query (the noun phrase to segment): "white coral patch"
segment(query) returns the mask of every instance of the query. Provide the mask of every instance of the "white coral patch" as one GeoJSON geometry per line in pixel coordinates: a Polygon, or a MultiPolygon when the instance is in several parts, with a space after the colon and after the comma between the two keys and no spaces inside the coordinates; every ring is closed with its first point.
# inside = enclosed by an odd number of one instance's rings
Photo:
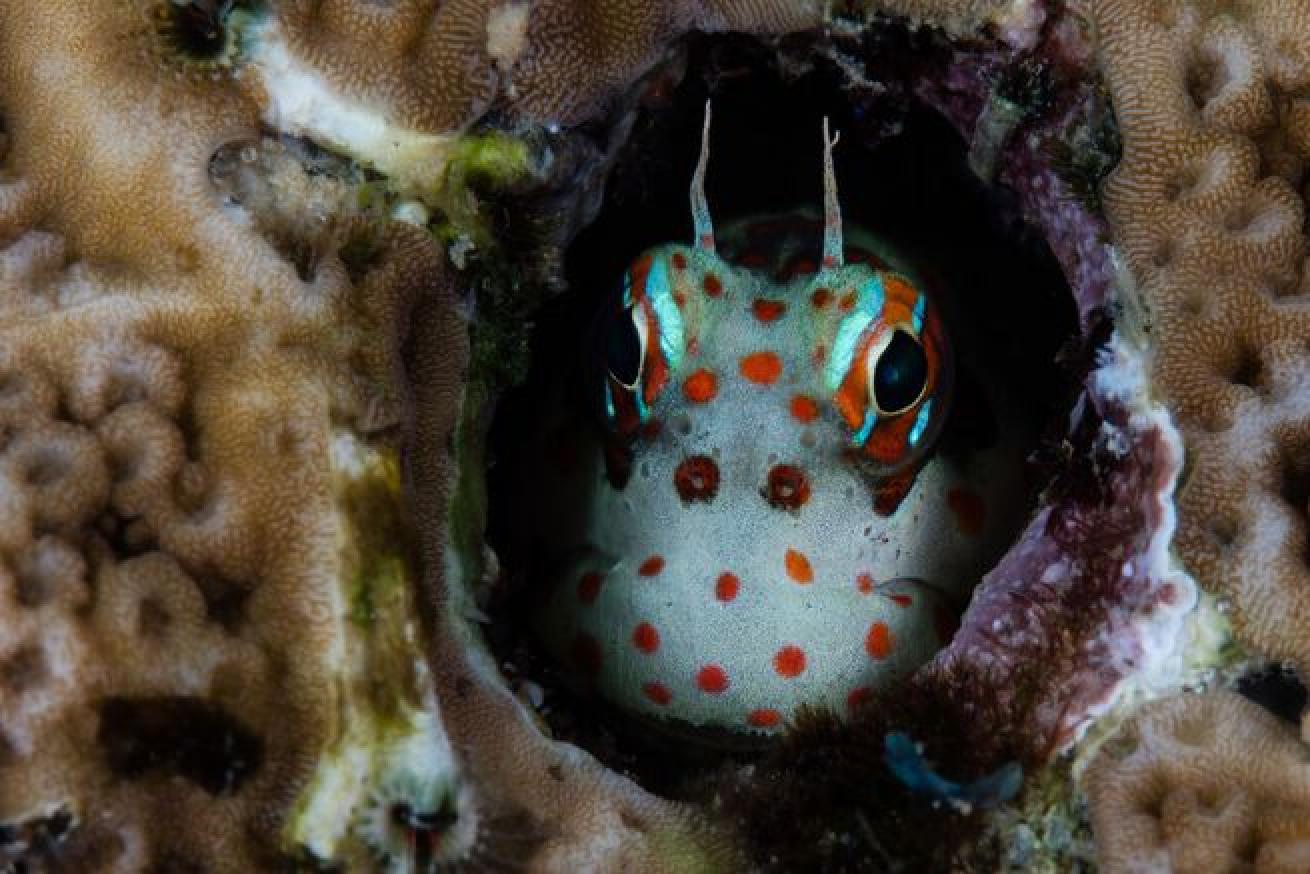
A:
{"type": "Polygon", "coordinates": [[[433,191],[444,174],[450,144],[456,133],[432,134],[398,127],[375,108],[336,92],[327,80],[292,53],[277,22],[271,18],[251,34],[251,67],[263,87],[266,98],[263,115],[265,123],[284,133],[308,137],[317,143],[374,167],[401,190],[423,193],[433,191]]]}

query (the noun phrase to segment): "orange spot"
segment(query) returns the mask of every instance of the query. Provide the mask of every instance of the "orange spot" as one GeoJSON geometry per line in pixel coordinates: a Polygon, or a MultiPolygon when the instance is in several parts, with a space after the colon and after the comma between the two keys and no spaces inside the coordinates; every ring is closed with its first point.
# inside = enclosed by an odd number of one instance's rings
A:
{"type": "Polygon", "coordinates": [[[602,661],[602,655],[600,645],[594,637],[585,632],[580,632],[575,635],[570,650],[571,659],[577,669],[590,676],[594,676],[600,672],[602,661]]]}
{"type": "Polygon", "coordinates": [[[865,648],[870,657],[879,660],[885,659],[893,649],[893,640],[890,630],[884,622],[874,622],[870,628],[865,638],[865,648]]]}
{"type": "Polygon", "coordinates": [[[599,595],[603,581],[603,574],[593,571],[582,575],[577,585],[577,595],[579,600],[586,604],[593,604],[599,595]]]}
{"type": "Polygon", "coordinates": [[[785,554],[784,562],[787,575],[794,581],[801,584],[807,584],[812,582],[814,578],[813,569],[807,557],[802,553],[793,549],[788,549],[785,554]]]}
{"type": "Polygon", "coordinates": [[[803,424],[808,424],[814,421],[819,415],[819,407],[816,401],[805,395],[798,394],[792,397],[790,404],[790,412],[793,418],[803,424]]]}
{"type": "Polygon", "coordinates": [[[839,309],[845,313],[851,312],[855,306],[857,298],[855,292],[849,291],[843,295],[839,302],[839,309]]]}
{"type": "Polygon", "coordinates": [[[688,400],[694,403],[708,403],[717,395],[717,380],[713,373],[705,369],[699,369],[687,377],[683,384],[683,393],[688,400]]]}
{"type": "Polygon", "coordinates": [[[817,288],[811,295],[811,303],[814,308],[819,309],[824,309],[830,304],[833,298],[833,292],[827,288],[817,288]]]}
{"type": "Polygon", "coordinates": [[[675,268],[680,270],[685,268],[687,265],[687,260],[684,254],[680,252],[675,252],[672,256],[672,261],[675,268]]]}
{"type": "Polygon", "coordinates": [[[901,608],[909,608],[913,603],[912,595],[900,593],[895,593],[888,596],[891,601],[901,608]]]}
{"type": "Polygon", "coordinates": [[[955,514],[957,526],[963,534],[973,536],[978,535],[983,530],[985,519],[985,505],[983,499],[972,491],[958,487],[949,490],[947,495],[948,505],[955,514]]]}
{"type": "Polygon", "coordinates": [[[712,695],[719,695],[726,691],[731,683],[725,670],[717,664],[709,664],[702,667],[698,672],[696,678],[696,685],[703,691],[712,695]]]}
{"type": "Polygon", "coordinates": [[[668,688],[663,684],[658,682],[648,682],[643,685],[642,690],[645,697],[657,705],[664,706],[668,704],[672,699],[672,695],[668,688]]]}
{"type": "Polygon", "coordinates": [[[774,322],[784,314],[786,309],[786,304],[781,301],[762,299],[757,299],[752,302],[752,311],[757,320],[765,324],[774,322]]]}
{"type": "Polygon", "coordinates": [[[780,676],[786,678],[793,678],[800,675],[806,667],[806,654],[801,648],[794,645],[787,645],[778,650],[773,659],[774,670],[780,676]]]}
{"type": "Polygon", "coordinates": [[[848,710],[855,711],[869,703],[873,697],[873,690],[868,687],[857,687],[848,694],[846,703],[848,710]]]}
{"type": "Polygon", "coordinates": [[[634,646],[643,653],[652,654],[658,650],[660,643],[660,635],[653,625],[648,622],[642,622],[634,629],[633,636],[634,646]]]}
{"type": "Polygon", "coordinates": [[[642,562],[638,569],[639,575],[648,577],[658,575],[663,569],[665,565],[665,559],[661,556],[657,554],[649,556],[646,560],[642,562]]]}
{"type": "Polygon", "coordinates": [[[722,602],[730,602],[736,598],[740,589],[740,580],[736,575],[730,572],[724,572],[718,577],[715,587],[715,593],[716,599],[722,602]]]}
{"type": "Polygon", "coordinates": [[[750,382],[761,385],[770,385],[776,382],[782,373],[782,361],[776,353],[771,351],[764,351],[745,356],[740,363],[740,373],[750,382]]]}
{"type": "Polygon", "coordinates": [[[761,728],[768,728],[773,727],[779,724],[781,720],[781,715],[777,710],[769,708],[762,708],[753,710],[748,714],[747,721],[751,726],[761,728]]]}
{"type": "Polygon", "coordinates": [[[703,280],[703,288],[706,294],[714,299],[722,296],[723,288],[721,280],[715,274],[706,274],[703,280]]]}
{"type": "Polygon", "coordinates": [[[875,585],[875,581],[872,575],[868,573],[862,573],[857,576],[856,583],[858,591],[863,594],[867,595],[873,593],[875,585]]]}

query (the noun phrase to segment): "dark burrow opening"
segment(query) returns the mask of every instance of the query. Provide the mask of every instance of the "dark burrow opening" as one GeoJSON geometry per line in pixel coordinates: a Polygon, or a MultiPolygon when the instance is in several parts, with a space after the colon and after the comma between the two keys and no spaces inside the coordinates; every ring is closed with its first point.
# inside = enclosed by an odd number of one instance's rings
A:
{"type": "MultiPolygon", "coordinates": [[[[626,716],[569,676],[536,642],[532,627],[553,572],[552,545],[533,530],[533,509],[546,506],[523,448],[541,439],[542,405],[567,405],[570,417],[602,427],[603,391],[591,376],[597,356],[604,356],[597,315],[616,294],[624,270],[646,247],[667,242],[692,243],[688,188],[697,159],[705,99],[712,98],[714,110],[706,194],[716,224],[803,207],[822,209],[822,122],[825,116],[842,137],[834,155],[843,220],[885,238],[923,267],[934,288],[958,362],[952,407],[935,452],[963,458],[996,440],[998,410],[988,392],[1001,391],[1008,417],[1018,417],[1029,457],[1039,454],[1044,442],[1061,433],[1078,382],[1057,360],[1065,348],[1078,346],[1078,320],[1070,290],[1039,229],[1023,223],[1013,193],[981,182],[968,166],[968,143],[937,112],[914,100],[867,101],[848,89],[845,73],[815,53],[802,65],[780,63],[777,48],[736,36],[693,40],[687,55],[688,73],[674,90],[652,85],[607,181],[601,213],[571,244],[564,264],[569,289],[537,313],[532,338],[532,368],[525,382],[501,398],[489,436],[489,542],[501,562],[499,579],[489,594],[487,634],[512,686],[535,705],[557,738],[576,743],[659,794],[686,796],[689,780],[731,756],[749,758],[755,745],[720,732],[688,732],[626,716]]],[[[1039,465],[1029,463],[1016,483],[1026,510],[1015,519],[1009,538],[985,557],[989,568],[1018,534],[1044,483],[1039,465]]]]}

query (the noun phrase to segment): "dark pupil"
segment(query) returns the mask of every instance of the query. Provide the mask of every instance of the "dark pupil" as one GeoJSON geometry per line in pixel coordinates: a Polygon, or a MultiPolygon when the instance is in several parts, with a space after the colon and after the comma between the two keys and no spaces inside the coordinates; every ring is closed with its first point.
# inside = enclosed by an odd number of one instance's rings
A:
{"type": "Polygon", "coordinates": [[[610,373],[625,386],[633,386],[637,379],[640,367],[641,357],[640,339],[630,310],[622,310],[611,324],[608,334],[606,360],[610,373]]]}
{"type": "Polygon", "coordinates": [[[927,362],[925,354],[918,342],[905,332],[897,330],[876,365],[874,377],[874,396],[878,406],[883,412],[894,413],[903,411],[915,402],[923,391],[927,376],[927,362]]]}

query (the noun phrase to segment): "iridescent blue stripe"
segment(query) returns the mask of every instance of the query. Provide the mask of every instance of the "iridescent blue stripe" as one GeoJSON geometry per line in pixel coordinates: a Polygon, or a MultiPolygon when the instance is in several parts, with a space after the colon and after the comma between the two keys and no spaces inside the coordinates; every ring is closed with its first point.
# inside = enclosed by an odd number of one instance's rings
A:
{"type": "Polygon", "coordinates": [[[926,308],[926,296],[919,294],[913,313],[913,326],[916,336],[922,335],[923,324],[926,308]]]}
{"type": "Polygon", "coordinates": [[[655,257],[647,278],[646,295],[654,310],[659,329],[660,348],[670,371],[676,370],[682,358],[685,347],[682,313],[674,300],[665,256],[655,257]]]}
{"type": "Polygon", "coordinates": [[[908,438],[911,446],[915,445],[921,440],[926,429],[930,418],[933,404],[933,400],[929,399],[921,407],[915,421],[908,438]]]}
{"type": "Polygon", "coordinates": [[[858,289],[856,308],[839,325],[833,348],[825,373],[825,382],[829,392],[837,392],[850,369],[859,342],[869,325],[882,316],[885,300],[884,286],[880,275],[876,275],[858,289]]]}
{"type": "Polygon", "coordinates": [[[877,421],[877,416],[874,410],[870,409],[866,413],[864,421],[860,429],[852,438],[852,445],[856,447],[862,447],[866,444],[877,421]]]}

